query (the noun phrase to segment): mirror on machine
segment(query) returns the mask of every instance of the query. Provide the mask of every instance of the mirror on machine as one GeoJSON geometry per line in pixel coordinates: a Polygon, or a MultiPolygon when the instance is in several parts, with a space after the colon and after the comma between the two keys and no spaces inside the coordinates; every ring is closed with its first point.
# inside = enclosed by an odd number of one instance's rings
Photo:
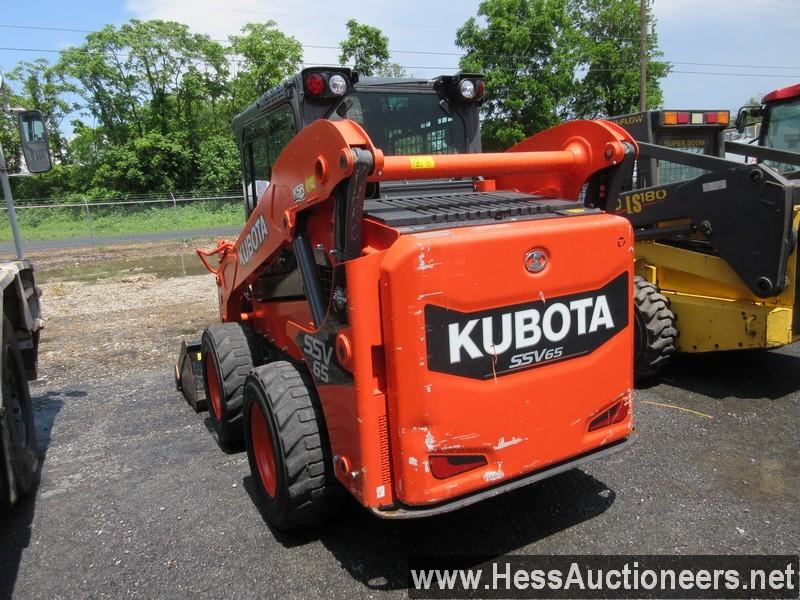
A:
{"type": "Polygon", "coordinates": [[[49,148],[45,123],[42,113],[38,110],[29,110],[19,113],[19,125],[20,141],[28,170],[32,173],[40,173],[48,171],[52,168],[52,160],[49,148]]]}
{"type": "Polygon", "coordinates": [[[758,105],[748,105],[739,109],[735,123],[736,129],[741,135],[748,124],[748,120],[752,119],[756,120],[762,117],[762,106],[758,105]]]}

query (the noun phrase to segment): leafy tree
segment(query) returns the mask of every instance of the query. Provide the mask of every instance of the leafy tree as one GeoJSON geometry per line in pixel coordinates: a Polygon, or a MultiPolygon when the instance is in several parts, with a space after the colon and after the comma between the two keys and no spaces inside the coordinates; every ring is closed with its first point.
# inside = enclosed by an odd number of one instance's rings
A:
{"type": "Polygon", "coordinates": [[[59,66],[64,74],[78,82],[78,93],[85,99],[86,107],[105,129],[106,134],[112,143],[124,142],[130,135],[141,136],[154,128],[165,134],[186,121],[185,116],[195,110],[193,103],[203,102],[207,91],[215,97],[220,95],[220,81],[227,76],[225,49],[205,35],[191,34],[186,25],[172,22],[132,20],[116,29],[112,25],[87,35],[86,43],[63,53],[59,66]],[[186,94],[188,84],[195,88],[186,94]]]}
{"type": "Polygon", "coordinates": [[[346,24],[348,34],[346,39],[339,43],[340,49],[339,62],[343,65],[351,62],[355,71],[365,76],[404,77],[406,71],[398,64],[389,62],[390,55],[388,47],[389,43],[388,37],[377,27],[359,23],[354,19],[349,19],[346,24]]]}
{"type": "MultiPolygon", "coordinates": [[[[586,71],[585,75],[576,86],[573,108],[576,116],[589,118],[618,115],[638,111],[640,98],[639,47],[640,18],[639,13],[639,0],[572,0],[572,14],[579,31],[577,52],[580,64],[586,71]]],[[[658,60],[664,54],[657,49],[657,36],[653,27],[647,41],[647,107],[654,108],[661,106],[663,98],[660,82],[668,73],[670,68],[668,63],[658,60]]],[[[654,27],[652,11],[652,0],[647,1],[648,24],[654,27]]]]}
{"type": "Polygon", "coordinates": [[[247,104],[254,101],[258,96],[277,84],[287,76],[299,70],[303,55],[301,44],[295,39],[280,32],[275,22],[271,20],[264,23],[248,23],[242,29],[242,35],[229,37],[233,54],[239,58],[237,73],[234,83],[234,100],[242,108],[247,104]]]}
{"type": "Polygon", "coordinates": [[[197,180],[197,186],[202,190],[208,190],[217,191],[234,189],[241,183],[240,158],[238,149],[232,135],[226,134],[222,135],[215,135],[204,140],[201,144],[197,162],[198,169],[197,180]]]}
{"type": "Polygon", "coordinates": [[[190,182],[190,173],[193,157],[185,136],[176,134],[164,135],[157,131],[151,131],[143,136],[129,140],[127,143],[110,146],[104,150],[104,159],[97,167],[90,184],[95,187],[103,187],[128,192],[141,193],[187,189],[190,182]]]}
{"type": "Polygon", "coordinates": [[[483,146],[489,150],[496,150],[508,147],[533,133],[554,125],[569,114],[569,106],[573,88],[573,75],[577,62],[574,50],[575,33],[566,0],[483,0],[478,7],[478,19],[472,17],[457,31],[456,44],[467,52],[460,62],[462,71],[484,73],[486,78],[486,93],[483,108],[483,146]]]}
{"type": "MultiPolygon", "coordinates": [[[[18,197],[91,194],[98,198],[128,193],[200,188],[207,190],[229,189],[238,183],[239,160],[230,125],[232,117],[261,93],[298,69],[303,56],[300,43],[280,32],[272,22],[245,25],[241,35],[231,37],[231,47],[226,47],[204,35],[193,34],[185,25],[173,22],[132,20],[118,27],[110,25],[87,35],[83,44],[66,50],[55,66],[42,59],[29,63],[20,63],[8,78],[15,84],[10,103],[41,108],[46,115],[57,166],[51,173],[34,178],[21,178],[13,181],[18,197]],[[68,141],[60,131],[65,118],[72,118],[72,136],[68,141]]],[[[0,137],[11,168],[17,168],[19,151],[14,119],[0,117],[0,137]]]]}

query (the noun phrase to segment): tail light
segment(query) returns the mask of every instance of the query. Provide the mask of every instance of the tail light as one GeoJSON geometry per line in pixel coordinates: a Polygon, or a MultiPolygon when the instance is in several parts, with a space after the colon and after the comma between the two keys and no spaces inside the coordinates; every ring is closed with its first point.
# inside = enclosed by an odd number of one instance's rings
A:
{"type": "Polygon", "coordinates": [[[626,418],[629,412],[631,402],[630,397],[626,395],[623,399],[615,403],[610,407],[602,412],[592,419],[587,430],[592,431],[621,422],[626,418]]]}
{"type": "Polygon", "coordinates": [[[429,464],[432,475],[437,479],[445,479],[465,472],[486,465],[487,461],[485,457],[481,455],[468,455],[454,454],[452,455],[433,455],[429,457],[429,464]]]}
{"type": "Polygon", "coordinates": [[[729,111],[708,111],[700,112],[678,111],[662,111],[660,119],[661,125],[699,125],[710,124],[714,125],[727,126],[730,121],[730,115],[729,111]]]}
{"type": "Polygon", "coordinates": [[[476,85],[475,101],[480,100],[483,98],[485,90],[485,83],[483,79],[478,79],[476,85]]]}
{"type": "Polygon", "coordinates": [[[320,96],[325,92],[326,82],[324,77],[319,73],[310,73],[305,79],[305,88],[308,93],[315,96],[320,96]]]}

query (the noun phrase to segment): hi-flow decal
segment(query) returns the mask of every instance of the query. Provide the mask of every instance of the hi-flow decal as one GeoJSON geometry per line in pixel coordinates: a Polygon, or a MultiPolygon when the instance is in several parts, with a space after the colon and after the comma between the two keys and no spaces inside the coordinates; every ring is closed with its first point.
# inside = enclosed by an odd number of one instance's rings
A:
{"type": "Polygon", "coordinates": [[[622,273],[603,288],[582,293],[471,313],[464,313],[429,304],[425,308],[426,336],[429,370],[478,379],[486,379],[561,360],[589,354],[628,325],[628,274],[622,273]]]}
{"type": "Polygon", "coordinates": [[[240,266],[244,266],[248,264],[254,254],[268,236],[268,230],[262,214],[255,222],[238,250],[240,266]]]}

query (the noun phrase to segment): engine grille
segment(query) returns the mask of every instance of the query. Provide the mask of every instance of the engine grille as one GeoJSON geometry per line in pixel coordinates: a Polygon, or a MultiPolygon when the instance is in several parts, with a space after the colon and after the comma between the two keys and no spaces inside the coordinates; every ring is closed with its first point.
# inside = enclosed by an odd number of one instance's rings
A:
{"type": "Polygon", "coordinates": [[[570,209],[582,209],[584,204],[574,201],[547,198],[543,196],[516,192],[472,192],[464,193],[384,198],[366,201],[364,208],[365,215],[391,227],[405,227],[451,225],[460,223],[471,224],[475,221],[498,220],[510,220],[548,216],[570,209]]]}

